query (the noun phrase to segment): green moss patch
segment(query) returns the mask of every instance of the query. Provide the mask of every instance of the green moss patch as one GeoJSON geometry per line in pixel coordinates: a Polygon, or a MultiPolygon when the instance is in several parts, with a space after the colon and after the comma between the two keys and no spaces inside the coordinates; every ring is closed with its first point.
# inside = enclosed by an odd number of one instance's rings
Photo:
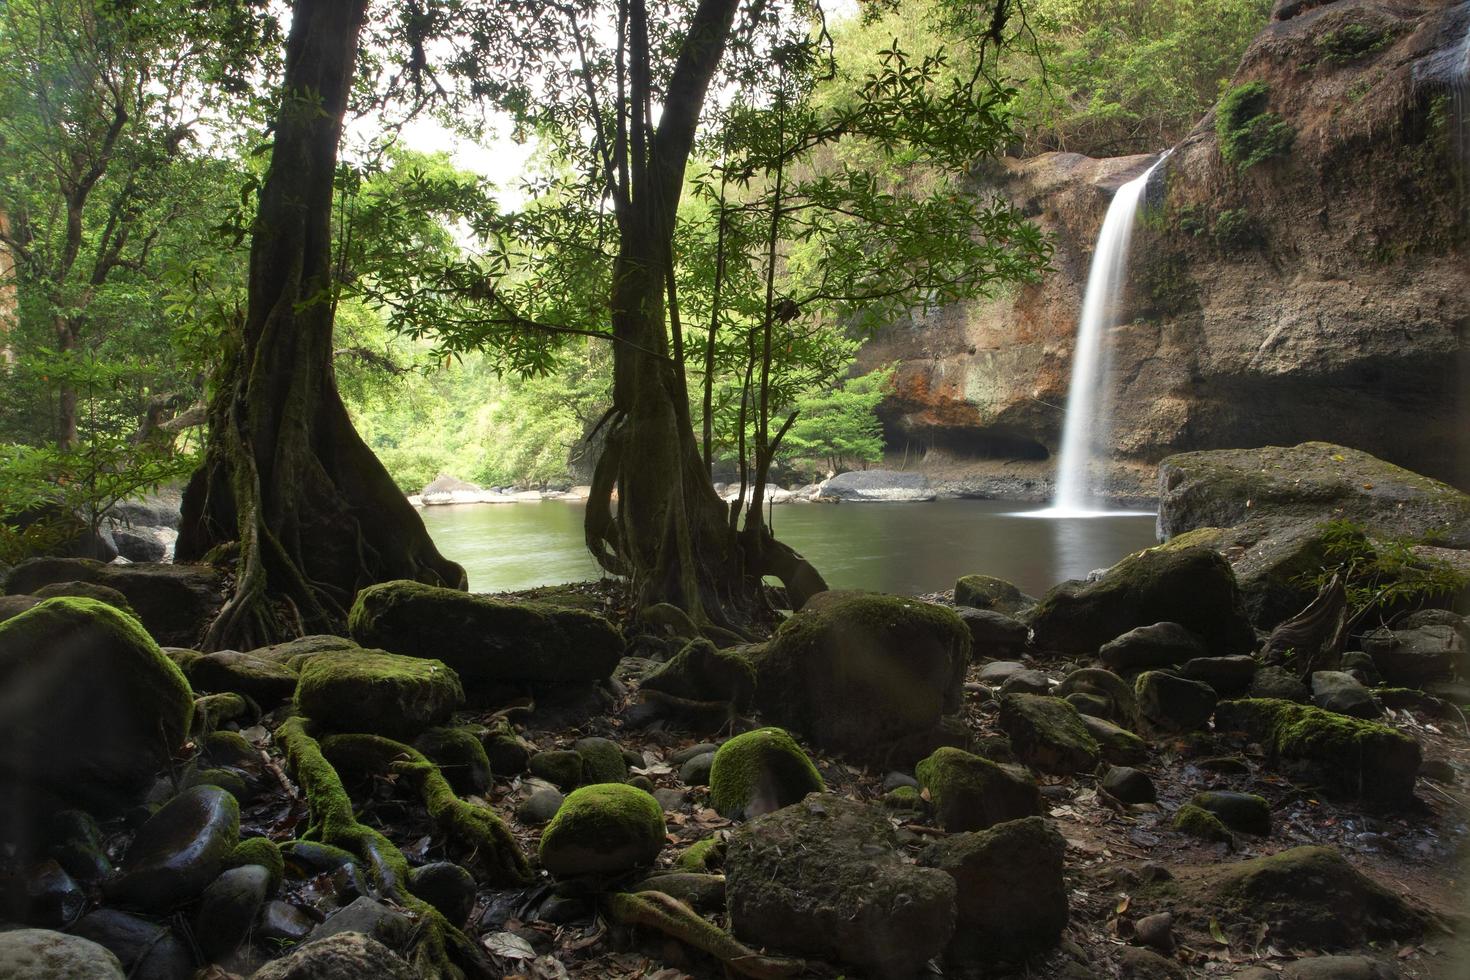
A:
{"type": "Polygon", "coordinates": [[[267,837],[252,837],[241,840],[225,859],[224,869],[248,865],[258,865],[266,868],[270,875],[270,888],[273,892],[279,886],[284,875],[285,865],[284,858],[278,845],[267,837]]]}
{"type": "Polygon", "coordinates": [[[1257,80],[1233,88],[1226,92],[1216,109],[1216,129],[1221,155],[1229,163],[1243,170],[1269,159],[1288,154],[1295,137],[1295,130],[1278,115],[1268,111],[1270,88],[1266,82],[1257,80]]]}
{"type": "Polygon", "coordinates": [[[915,773],[920,784],[926,790],[940,825],[951,832],[981,830],[1002,822],[1044,813],[1041,796],[1035,781],[1023,771],[1003,766],[956,748],[946,747],[937,750],[917,765],[915,773]]]}
{"type": "Polygon", "coordinates": [[[568,795],[556,815],[543,831],[540,842],[541,865],[553,874],[562,877],[589,874],[620,874],[653,862],[664,846],[665,829],[662,808],[650,794],[625,784],[599,784],[580,788],[568,795]]]}
{"type": "Polygon", "coordinates": [[[745,819],[781,808],[799,801],[809,793],[824,791],[825,785],[815,766],[788,733],[779,728],[768,727],[738,735],[723,744],[715,754],[710,776],[711,805],[722,815],[732,819],[745,819]]]}
{"type": "Polygon", "coordinates": [[[369,731],[401,737],[410,736],[448,721],[453,711],[464,702],[464,693],[456,674],[441,661],[389,654],[377,649],[327,651],[316,655],[303,666],[295,695],[296,708],[304,715],[340,731],[369,731]]]}

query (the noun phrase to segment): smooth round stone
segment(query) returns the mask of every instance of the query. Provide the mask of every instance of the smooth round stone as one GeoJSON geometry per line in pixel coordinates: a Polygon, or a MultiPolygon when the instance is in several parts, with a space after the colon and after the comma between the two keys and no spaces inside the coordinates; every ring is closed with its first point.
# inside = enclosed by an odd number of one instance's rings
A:
{"type": "Polygon", "coordinates": [[[213,960],[225,957],[235,951],[247,937],[269,892],[271,875],[264,866],[251,864],[230,869],[224,872],[204,890],[194,922],[194,937],[204,954],[213,960]]]}
{"type": "Polygon", "coordinates": [[[165,924],[114,909],[98,909],[81,918],[71,929],[72,933],[95,942],[111,951],[118,959],[132,980],[191,980],[195,972],[195,957],[181,939],[165,924]]]}
{"type": "Polygon", "coordinates": [[[1172,932],[1173,916],[1169,913],[1165,912],[1142,917],[1135,924],[1135,935],[1139,942],[1166,953],[1172,952],[1175,944],[1172,932]]]}
{"type": "Polygon", "coordinates": [[[921,786],[912,775],[897,771],[891,771],[884,776],[882,787],[884,792],[890,792],[901,787],[911,787],[917,789],[921,786]]]}
{"type": "Polygon", "coordinates": [[[652,780],[645,776],[639,775],[631,778],[627,780],[627,784],[643,790],[651,794],[655,793],[656,787],[652,780]]]}
{"type": "Polygon", "coordinates": [[[46,860],[25,869],[5,883],[4,903],[14,916],[32,925],[59,928],[63,928],[81,915],[86,905],[86,895],[71,876],[54,860],[46,860]]]}
{"type": "Polygon", "coordinates": [[[653,795],[665,812],[681,811],[688,801],[688,791],[676,788],[658,788],[653,791],[653,795]]]}
{"type": "Polygon", "coordinates": [[[309,935],[315,923],[303,912],[295,906],[280,900],[274,900],[267,903],[261,911],[256,929],[256,935],[267,942],[294,943],[301,941],[309,935]]]}
{"type": "Polygon", "coordinates": [[[178,795],[143,824],[124,858],[121,875],[106,889],[113,902],[152,911],[168,910],[195,897],[216,877],[226,857],[238,841],[239,813],[237,800],[222,788],[201,784],[178,795]]]}
{"type": "Polygon", "coordinates": [[[438,910],[451,924],[460,925],[466,921],[475,903],[476,882],[469,872],[459,865],[449,862],[435,862],[414,869],[409,876],[409,890],[438,910]]]}
{"type": "Polygon", "coordinates": [[[981,667],[978,676],[979,682],[983,685],[994,688],[998,688],[1012,675],[1027,669],[1024,664],[1013,661],[993,661],[981,667]]]}
{"type": "Polygon", "coordinates": [[[563,794],[558,790],[549,787],[537,790],[517,805],[515,812],[518,820],[528,825],[539,826],[546,824],[553,818],[564,800],[563,794]]]}
{"type": "Polygon", "coordinates": [[[1157,792],[1151,778],[1140,770],[1124,766],[1114,766],[1107,771],[1102,782],[1102,788],[1123,803],[1136,804],[1153,803],[1157,801],[1157,792]]]}
{"type": "Polygon", "coordinates": [[[18,929],[0,933],[0,975],[9,980],[126,980],[126,976],[116,956],[99,944],[84,938],[43,929],[18,929]]]}
{"type": "Polygon", "coordinates": [[[360,897],[316,926],[311,933],[310,942],[315,943],[326,937],[352,932],[369,936],[393,948],[399,948],[407,942],[413,932],[414,922],[407,915],[368,897],[360,897]]]}
{"type": "Polygon", "coordinates": [[[1051,684],[1046,674],[1032,668],[1012,672],[1001,685],[1000,690],[1002,694],[1013,694],[1018,693],[1044,695],[1050,694],[1051,684]]]}
{"type": "Polygon", "coordinates": [[[679,780],[687,786],[704,786],[709,785],[711,772],[715,757],[714,751],[690,758],[682,765],[679,771],[679,780]]]}

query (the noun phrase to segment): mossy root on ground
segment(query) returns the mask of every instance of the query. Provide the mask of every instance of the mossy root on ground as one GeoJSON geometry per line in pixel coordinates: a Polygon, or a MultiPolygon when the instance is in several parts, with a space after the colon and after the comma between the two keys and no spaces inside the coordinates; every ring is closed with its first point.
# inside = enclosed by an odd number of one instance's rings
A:
{"type": "Polygon", "coordinates": [[[356,821],[349,797],[334,767],[328,762],[318,741],[309,734],[304,719],[290,718],[277,729],[274,736],[306,798],[311,817],[313,835],[322,842],[352,853],[367,863],[378,889],[419,917],[409,956],[412,965],[425,980],[461,980],[496,975],[476,944],[445,919],[435,908],[407,892],[408,862],[400,850],[381,833],[356,821]]]}
{"type": "Polygon", "coordinates": [[[493,885],[514,885],[530,883],[532,875],[523,852],[506,825],[488,808],[471,804],[459,799],[437,766],[414,748],[382,736],[362,734],[345,734],[326,737],[322,745],[325,755],[335,763],[356,772],[399,775],[420,794],[431,817],[445,834],[471,851],[475,861],[493,885]]]}
{"type": "Polygon", "coordinates": [[[729,934],[693,911],[690,907],[663,892],[647,891],[638,893],[616,892],[604,896],[603,907],[608,918],[623,925],[652,928],[709,954],[720,960],[733,973],[756,980],[778,980],[804,973],[808,965],[803,961],[762,955],[746,946],[729,934]]]}

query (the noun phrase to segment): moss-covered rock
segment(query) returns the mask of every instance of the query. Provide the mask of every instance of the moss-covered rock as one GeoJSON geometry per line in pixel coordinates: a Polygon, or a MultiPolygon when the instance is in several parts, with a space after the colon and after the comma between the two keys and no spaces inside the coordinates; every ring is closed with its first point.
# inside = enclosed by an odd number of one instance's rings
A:
{"type": "Polygon", "coordinates": [[[1241,731],[1260,743],[1274,762],[1303,771],[1339,793],[1388,804],[1406,804],[1411,798],[1422,756],[1419,744],[1412,738],[1388,726],[1332,713],[1312,706],[1274,699],[1246,699],[1220,703],[1216,710],[1216,730],[1241,731]]]}
{"type": "Polygon", "coordinates": [[[581,756],[573,750],[548,750],[534,753],[528,761],[528,768],[533,775],[553,784],[563,790],[571,790],[583,784],[583,764],[581,756]]]}
{"type": "Polygon", "coordinates": [[[1000,959],[1015,960],[1056,945],[1068,920],[1067,888],[1062,874],[1066,843],[1058,831],[1040,816],[1004,822],[986,831],[956,834],[928,846],[919,856],[920,865],[942,869],[954,879],[957,887],[957,923],[949,957],[965,962],[1000,959]]]}
{"type": "Polygon", "coordinates": [[[567,685],[600,681],[609,677],[624,651],[624,637],[606,619],[591,613],[548,605],[510,602],[409,581],[395,581],[367,587],[359,592],[348,619],[352,637],[360,644],[410,656],[439,659],[447,663],[473,692],[508,684],[567,685]]]}
{"type": "Polygon", "coordinates": [[[1009,737],[1013,749],[1022,761],[1042,771],[1060,775],[1091,771],[1097,766],[1101,750],[1073,706],[1060,698],[1029,694],[1004,694],[1000,699],[999,725],[1009,737]]]}
{"type": "Polygon", "coordinates": [[[1044,813],[1040,790],[1029,774],[1011,767],[1006,767],[955,748],[941,748],[917,765],[915,774],[922,787],[926,790],[940,825],[950,832],[982,830],[999,823],[1044,813]]]}
{"type": "Polygon", "coordinates": [[[882,753],[896,740],[935,729],[943,715],[959,708],[971,641],[968,630],[952,610],[910,598],[864,593],[824,593],[781,625],[768,643],[748,650],[757,672],[756,703],[768,720],[804,734],[817,746],[862,757],[882,753]]]}
{"type": "Polygon", "coordinates": [[[999,612],[1009,616],[1014,616],[1034,606],[1037,601],[1034,597],[1025,594],[1013,584],[1003,579],[983,574],[971,574],[958,579],[954,588],[955,605],[999,612]]]}
{"type": "Polygon", "coordinates": [[[458,795],[484,794],[491,787],[493,779],[492,768],[481,740],[476,733],[466,728],[438,727],[424,731],[412,745],[438,766],[458,795]]]}
{"type": "Polygon", "coordinates": [[[0,774],[13,783],[29,784],[98,811],[115,810],[140,799],[189,733],[194,698],[186,679],[135,620],[94,599],[54,597],[0,625],[0,770],[0,774]]]}
{"type": "Polygon", "coordinates": [[[493,772],[505,777],[517,775],[525,770],[534,747],[517,733],[508,721],[501,719],[488,726],[480,736],[493,772]]]}
{"type": "Polygon", "coordinates": [[[1061,585],[1047,593],[1029,617],[1035,646],[1060,654],[1090,656],[1111,640],[1135,628],[1162,622],[1175,622],[1202,639],[1210,655],[1227,655],[1249,652],[1255,645],[1255,636],[1244,613],[1239,590],[1228,562],[1213,549],[1157,547],[1140,551],[1118,562],[1097,580],[1080,585],[1061,585]]]}
{"type": "Polygon", "coordinates": [[[1147,756],[1148,747],[1146,742],[1137,735],[1103,718],[1082,714],[1080,719],[1087,732],[1098,744],[1102,758],[1110,763],[1121,764],[1131,764],[1143,761],[1147,756]]]}
{"type": "Polygon", "coordinates": [[[1168,732],[1182,732],[1196,730],[1207,724],[1214,711],[1218,698],[1213,688],[1203,682],[1191,680],[1166,671],[1146,671],[1135,679],[1135,692],[1140,714],[1153,728],[1168,732]]]}
{"type": "Polygon", "coordinates": [[[662,810],[655,799],[644,791],[622,784],[598,784],[581,788],[569,794],[540,838],[540,857],[543,868],[559,877],[593,874],[615,875],[652,863],[663,848],[665,829],[662,810]]]}
{"type": "Polygon", "coordinates": [[[220,570],[209,565],[137,563],[129,564],[110,564],[81,558],[39,558],[22,562],[9,572],[3,581],[6,594],[32,593],[52,583],[73,581],[95,583],[115,590],[124,596],[149,634],[160,644],[166,646],[193,647],[223,604],[225,581],[220,570]]]}
{"type": "Polygon", "coordinates": [[[285,665],[236,651],[220,651],[191,659],[184,667],[185,673],[195,690],[210,693],[238,693],[269,709],[278,706],[291,698],[297,686],[297,674],[285,665]]]}
{"type": "Polygon", "coordinates": [[[1232,830],[1259,836],[1269,835],[1271,828],[1271,813],[1269,803],[1261,796],[1249,793],[1221,790],[1199,792],[1188,802],[1211,813],[1232,830]]]}
{"type": "Polygon", "coordinates": [[[336,650],[348,650],[356,648],[360,645],[348,638],[329,634],[313,634],[248,651],[252,657],[284,665],[295,671],[299,671],[301,666],[315,654],[336,650]]]}
{"type": "Polygon", "coordinates": [[[180,788],[185,789],[197,786],[210,786],[217,787],[226,791],[242,804],[250,802],[252,796],[248,782],[240,771],[225,767],[212,767],[192,766],[184,772],[179,781],[180,788]]]}
{"type": "Polygon", "coordinates": [[[660,692],[675,698],[699,702],[722,702],[740,710],[748,705],[754,692],[756,680],[755,671],[750,662],[732,651],[719,649],[707,639],[696,639],[683,647],[673,658],[644,677],[640,684],[640,690],[660,692]]]}
{"type": "Polygon", "coordinates": [[[1138,724],[1139,718],[1133,686],[1111,671],[1097,667],[1085,667],[1068,673],[1055,691],[1057,696],[1067,698],[1074,693],[1087,694],[1106,699],[1109,709],[1105,717],[1124,727],[1132,728],[1138,724]]]}
{"type": "Polygon", "coordinates": [[[926,809],[927,803],[923,800],[920,789],[912,786],[900,786],[885,792],[881,799],[884,806],[891,810],[907,812],[921,812],[926,809]]]}
{"type": "Polygon", "coordinates": [[[258,865],[266,868],[269,874],[269,889],[272,893],[280,884],[284,876],[285,862],[279,846],[267,837],[252,837],[241,840],[227,856],[223,865],[225,869],[250,865],[258,865]]]}
{"type": "Polygon", "coordinates": [[[887,812],[831,794],[819,794],[749,822],[731,834],[725,866],[730,924],[736,936],[751,944],[789,953],[815,956],[855,966],[865,977],[914,978],[945,948],[955,928],[955,883],[946,872],[908,865],[899,854],[887,812]]]}
{"type": "Polygon", "coordinates": [[[1226,825],[1213,813],[1191,803],[1186,803],[1177,810],[1171,824],[1175,831],[1206,841],[1233,844],[1233,837],[1226,825]]]}
{"type": "Polygon", "coordinates": [[[408,738],[426,729],[444,724],[465,699],[458,675],[441,661],[394,655],[377,649],[328,651],[315,656],[303,666],[296,691],[296,708],[304,715],[338,731],[366,731],[408,738]]]}
{"type": "Polygon", "coordinates": [[[677,857],[676,866],[683,870],[693,872],[706,872],[716,870],[723,866],[726,850],[726,839],[719,834],[699,840],[690,846],[677,857]]]}
{"type": "Polygon", "coordinates": [[[763,728],[736,736],[723,744],[715,754],[710,774],[711,804],[721,815],[731,819],[746,819],[784,807],[799,801],[809,793],[825,791],[824,783],[812,762],[786,731],[778,728],[763,728]]]}
{"type": "Polygon", "coordinates": [[[577,740],[573,745],[573,751],[579,756],[581,764],[581,781],[586,784],[621,782],[628,779],[629,769],[620,747],[608,738],[588,737],[577,740]]]}
{"type": "Polygon", "coordinates": [[[259,708],[253,701],[239,694],[225,693],[206,695],[195,698],[193,729],[196,735],[206,735],[231,722],[245,724],[261,715],[259,708]]]}
{"type": "Polygon", "coordinates": [[[86,598],[102,602],[135,619],[140,618],[124,595],[119,591],[108,586],[93,582],[81,581],[52,582],[36,590],[33,595],[38,599],[61,597],[86,598]]]}

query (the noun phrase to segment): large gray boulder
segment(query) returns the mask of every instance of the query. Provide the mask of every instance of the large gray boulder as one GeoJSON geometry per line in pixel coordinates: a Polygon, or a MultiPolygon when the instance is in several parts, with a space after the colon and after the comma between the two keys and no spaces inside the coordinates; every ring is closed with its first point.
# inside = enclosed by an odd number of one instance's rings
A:
{"type": "Polygon", "coordinates": [[[116,956],[92,940],[43,929],[17,929],[0,933],[0,977],[13,980],[125,980],[126,976],[116,956]]]}

